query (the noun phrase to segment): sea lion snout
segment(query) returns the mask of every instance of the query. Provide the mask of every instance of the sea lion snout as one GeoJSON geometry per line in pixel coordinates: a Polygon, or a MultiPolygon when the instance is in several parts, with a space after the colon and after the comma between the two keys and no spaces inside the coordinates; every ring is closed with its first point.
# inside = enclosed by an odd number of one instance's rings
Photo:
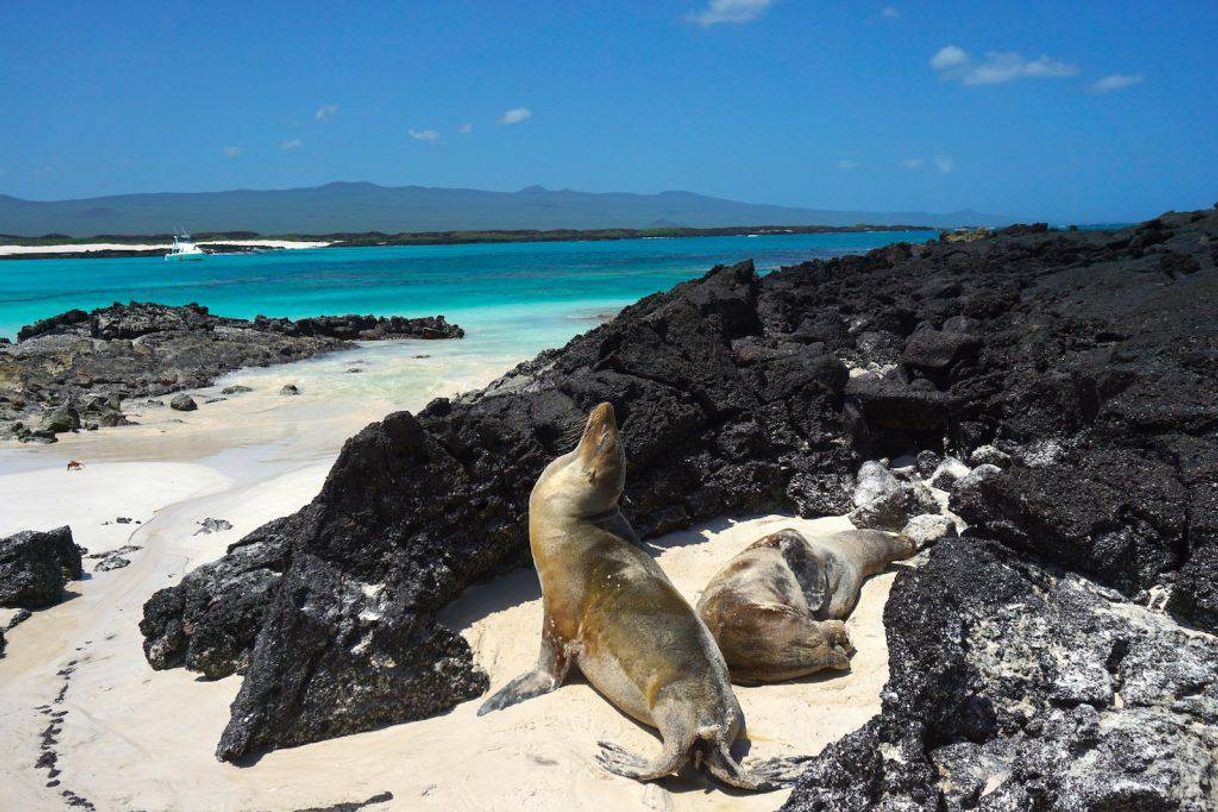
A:
{"type": "Polygon", "coordinates": [[[607,402],[603,402],[590,411],[578,449],[578,454],[589,471],[595,472],[595,479],[604,482],[624,479],[625,460],[617,425],[613,405],[607,402]]]}
{"type": "Polygon", "coordinates": [[[607,441],[617,441],[617,426],[614,408],[610,402],[601,402],[588,415],[580,445],[581,449],[594,450],[601,450],[607,441]]]}

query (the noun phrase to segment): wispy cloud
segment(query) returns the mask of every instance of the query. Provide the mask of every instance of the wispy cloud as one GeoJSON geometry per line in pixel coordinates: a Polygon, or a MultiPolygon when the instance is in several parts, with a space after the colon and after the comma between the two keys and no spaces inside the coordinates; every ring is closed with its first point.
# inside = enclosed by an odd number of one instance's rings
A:
{"type": "Polygon", "coordinates": [[[224,156],[229,159],[234,159],[238,157],[242,154],[242,148],[239,146],[223,146],[222,151],[224,156]]]}
{"type": "Polygon", "coordinates": [[[440,140],[440,133],[434,129],[426,129],[420,130],[412,128],[408,130],[409,136],[413,139],[419,141],[432,144],[437,144],[440,140]]]}
{"type": "Polygon", "coordinates": [[[896,7],[892,5],[888,5],[883,7],[880,12],[880,16],[887,19],[898,19],[901,15],[900,10],[896,7]]]}
{"type": "Polygon", "coordinates": [[[1141,83],[1144,78],[1141,74],[1123,74],[1118,73],[1105,76],[1090,84],[1088,88],[1092,93],[1103,94],[1118,91],[1141,83]]]}
{"type": "Polygon", "coordinates": [[[938,156],[933,161],[936,167],[941,174],[950,174],[956,167],[955,160],[949,157],[943,156],[938,156]]]}
{"type": "Polygon", "coordinates": [[[458,131],[462,134],[470,134],[474,128],[474,124],[471,122],[466,122],[459,125],[458,131]]]}
{"type": "Polygon", "coordinates": [[[772,4],[772,0],[709,0],[707,6],[700,11],[692,12],[685,17],[688,21],[696,23],[704,27],[724,23],[742,23],[750,21],[758,17],[772,4]]]}
{"type": "Polygon", "coordinates": [[[925,161],[920,158],[910,158],[903,161],[901,165],[906,169],[911,170],[915,170],[924,167],[925,161]]]}
{"type": "Polygon", "coordinates": [[[850,171],[858,168],[862,165],[860,161],[845,159],[843,159],[838,161],[836,165],[840,169],[850,171]]]}
{"type": "Polygon", "coordinates": [[[49,164],[45,164],[34,169],[33,172],[34,175],[40,177],[48,175],[53,172],[53,166],[49,164]]]}
{"type": "Polygon", "coordinates": [[[1021,79],[1063,77],[1077,75],[1077,67],[1043,55],[1034,60],[1027,59],[1017,52],[988,52],[983,60],[975,60],[963,49],[954,45],[948,45],[936,52],[930,60],[930,66],[944,78],[969,86],[1007,83],[1021,79]]]}
{"type": "Polygon", "coordinates": [[[335,116],[339,109],[338,104],[326,104],[319,108],[315,114],[315,119],[319,121],[325,121],[335,116]]]}
{"type": "Polygon", "coordinates": [[[532,114],[528,108],[522,107],[518,107],[506,110],[498,120],[499,125],[513,125],[521,123],[530,118],[532,114]]]}
{"type": "Polygon", "coordinates": [[[281,150],[289,151],[298,149],[302,147],[303,143],[302,138],[292,138],[281,142],[279,146],[281,150]]]}

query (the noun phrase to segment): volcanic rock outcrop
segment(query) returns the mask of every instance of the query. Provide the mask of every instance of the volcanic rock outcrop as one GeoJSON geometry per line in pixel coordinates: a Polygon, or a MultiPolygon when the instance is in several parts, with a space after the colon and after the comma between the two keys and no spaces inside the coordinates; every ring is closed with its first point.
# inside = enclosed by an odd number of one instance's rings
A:
{"type": "Polygon", "coordinates": [[[885,808],[919,810],[1214,809],[1218,791],[1212,781],[1218,737],[1218,641],[1187,632],[1171,620],[1085,578],[1032,560],[995,542],[974,538],[941,540],[926,565],[898,577],[884,612],[891,670],[883,695],[883,713],[812,760],[784,808],[788,812],[885,808]]]}
{"type": "MultiPolygon", "coordinates": [[[[934,475],[945,455],[970,462],[943,479],[956,511],[971,525],[962,539],[941,531],[923,569],[899,575],[886,613],[892,674],[882,715],[814,760],[789,802],[791,809],[853,809],[891,797],[912,808],[963,808],[985,803],[1023,804],[1193,806],[1210,791],[1215,727],[1211,640],[1178,625],[1218,632],[1214,579],[1218,558],[1218,327],[1208,303],[1218,300],[1218,211],[1170,215],[1116,232],[1014,228],[977,241],[894,245],[865,255],[806,263],[760,278],[749,263],[722,268],[625,309],[615,320],[521,365],[479,393],[384,418],[348,441],[316,500],[295,515],[271,522],[148,602],[141,628],[153,667],[184,665],[214,675],[246,673],[217,755],[229,759],[442,711],[486,688],[463,640],[435,622],[435,613],[471,583],[527,562],[526,496],[543,464],[566,449],[587,408],[606,399],[618,410],[630,465],[624,510],[644,538],[724,515],[783,509],[810,516],[851,511],[855,474],[864,460],[914,454],[920,476],[934,475]],[[1164,754],[1158,762],[1138,764],[1148,747],[1164,754]],[[1175,651],[1181,669],[1154,659],[1175,651]]],[[[893,483],[871,470],[880,499],[893,483]]]]}
{"type": "MultiPolygon", "coordinates": [[[[123,399],[158,395],[208,385],[225,373],[243,367],[284,363],[350,347],[353,340],[407,338],[431,339],[462,338],[465,332],[440,316],[417,318],[358,316],[326,316],[295,321],[257,316],[253,321],[215,316],[197,303],[179,307],[133,302],[126,305],[118,303],[92,311],[72,310],[20,329],[17,344],[0,343],[0,436],[10,435],[24,441],[53,442],[56,434],[79,429],[120,425],[128,422],[121,410],[123,399]]],[[[170,404],[177,410],[193,410],[195,403],[183,394],[170,404]]]]}
{"type": "Polygon", "coordinates": [[[44,608],[58,603],[63,599],[65,582],[83,577],[81,550],[75,545],[70,528],[64,526],[50,531],[25,531],[0,539],[0,606],[33,609],[44,608]]]}

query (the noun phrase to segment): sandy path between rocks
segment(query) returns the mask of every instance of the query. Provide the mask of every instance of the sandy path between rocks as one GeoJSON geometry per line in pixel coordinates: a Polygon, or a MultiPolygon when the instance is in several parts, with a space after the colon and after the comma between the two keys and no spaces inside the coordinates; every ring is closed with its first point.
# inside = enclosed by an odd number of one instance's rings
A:
{"type": "MultiPolygon", "coordinates": [[[[122,472],[130,490],[115,491],[120,464],[99,465],[73,480],[74,506],[61,514],[80,528],[83,544],[116,531],[98,522],[113,512],[145,519],[127,538],[106,538],[104,542],[142,544],[128,568],[95,575],[77,597],[31,618],[10,633],[8,655],[0,660],[0,712],[7,721],[0,733],[0,809],[62,809],[65,788],[91,801],[100,810],[286,810],[360,800],[389,791],[394,799],[371,808],[526,809],[774,809],[786,794],[732,795],[692,774],[645,786],[604,772],[595,763],[596,739],[610,739],[642,753],[658,753],[658,738],[621,715],[578,678],[554,693],[483,718],[474,715],[480,700],[470,701],[440,717],[271,753],[249,768],[220,764],[212,755],[241,678],[207,682],[186,671],[153,672],[144,661],[137,625],[145,599],[256,526],[306,503],[319,488],[329,464],[314,464],[238,487],[204,466],[133,462],[122,472]],[[66,682],[64,729],[57,739],[59,786],[47,788],[47,771],[34,768],[47,718],[34,709],[51,701],[66,682]],[[234,530],[194,537],[197,522],[207,515],[228,518],[234,530]],[[168,502],[151,516],[137,500],[168,502]],[[56,674],[67,666],[74,669],[67,680],[56,674]]],[[[753,745],[748,758],[813,752],[859,726],[879,710],[879,693],[887,678],[887,655],[881,617],[893,573],[872,579],[848,625],[857,651],[850,674],[775,686],[738,689],[753,745]]],[[[469,590],[443,616],[467,637],[496,688],[533,664],[542,612],[533,571],[522,570],[469,590]]],[[[716,570],[758,535],[789,525],[821,533],[842,528],[844,519],[802,520],[767,517],[739,523],[723,521],[659,539],[653,545],[662,566],[691,602],[716,570]]],[[[19,488],[24,513],[0,516],[0,533],[50,507],[39,494],[52,493],[34,472],[0,477],[0,489],[19,488]]]]}

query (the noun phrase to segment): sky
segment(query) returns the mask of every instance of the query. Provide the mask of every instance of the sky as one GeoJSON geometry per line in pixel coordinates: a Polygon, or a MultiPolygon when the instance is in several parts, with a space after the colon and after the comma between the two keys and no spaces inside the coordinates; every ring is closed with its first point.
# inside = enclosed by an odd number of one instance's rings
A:
{"type": "Polygon", "coordinates": [[[336,180],[513,191],[533,184],[586,191],[690,191],[748,201],[822,208],[941,212],[966,208],[1052,222],[1125,222],[1218,202],[1218,3],[1213,0],[1091,0],[1087,2],[830,2],[826,0],[733,0],[398,2],[379,0],[276,3],[3,0],[0,4],[0,193],[39,201],[141,192],[306,187],[336,180]]]}

